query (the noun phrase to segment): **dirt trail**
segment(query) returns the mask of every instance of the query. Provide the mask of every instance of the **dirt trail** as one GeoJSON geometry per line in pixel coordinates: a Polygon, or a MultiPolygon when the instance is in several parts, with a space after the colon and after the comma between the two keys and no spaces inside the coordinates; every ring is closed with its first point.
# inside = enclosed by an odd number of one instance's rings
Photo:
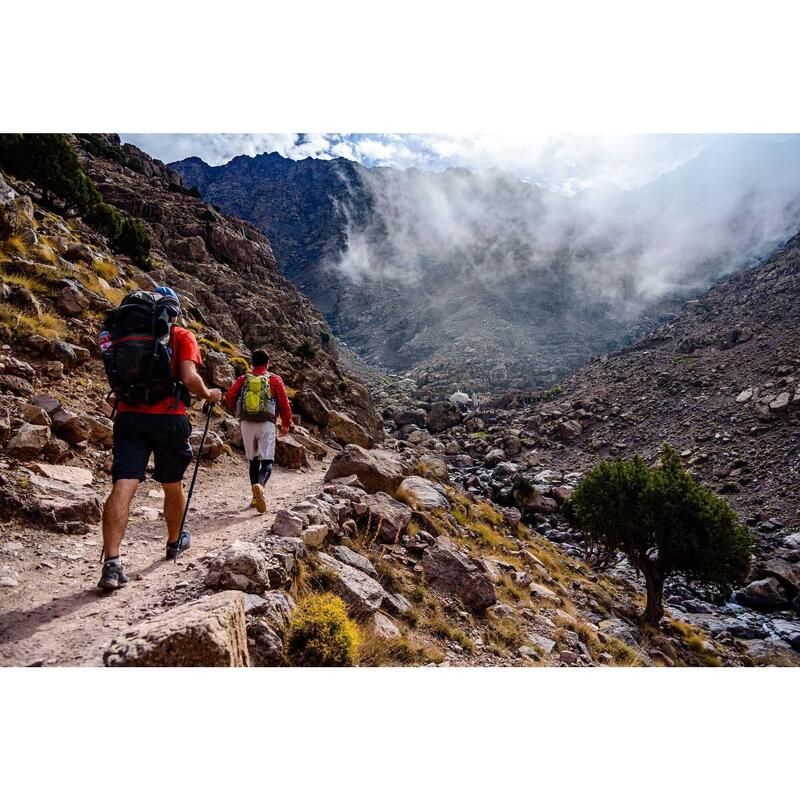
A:
{"type": "Polygon", "coordinates": [[[163,501],[155,495],[161,487],[149,480],[138,491],[122,550],[124,563],[131,580],[125,588],[109,595],[98,594],[100,531],[85,535],[71,536],[29,527],[13,526],[0,533],[0,559],[17,574],[17,588],[0,588],[0,666],[102,665],[103,650],[113,637],[131,625],[152,618],[172,606],[194,598],[203,591],[204,557],[214,555],[224,544],[237,538],[255,540],[272,524],[276,510],[292,505],[321,488],[327,462],[316,462],[309,470],[293,471],[276,467],[265,491],[269,510],[264,516],[249,508],[250,494],[245,463],[239,459],[226,457],[212,467],[201,467],[186,528],[192,533],[192,547],[174,564],[163,559],[166,531],[162,517],[149,521],[163,501]]]}

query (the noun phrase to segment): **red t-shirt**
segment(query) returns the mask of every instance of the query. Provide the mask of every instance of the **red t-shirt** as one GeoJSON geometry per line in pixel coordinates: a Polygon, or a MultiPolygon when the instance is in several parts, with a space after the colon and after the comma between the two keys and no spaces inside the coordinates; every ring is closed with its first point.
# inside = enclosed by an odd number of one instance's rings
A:
{"type": "MultiPolygon", "coordinates": [[[[193,361],[197,366],[202,366],[202,358],[200,350],[192,332],[173,324],[171,331],[170,345],[173,349],[171,361],[173,375],[178,375],[178,365],[185,361],[193,361]]],[[[118,405],[118,412],[133,412],[151,414],[161,414],[182,415],[186,413],[186,408],[183,402],[174,397],[168,397],[158,402],[147,406],[130,404],[120,401],[118,405]]]]}
{"type": "MultiPolygon", "coordinates": [[[[281,417],[282,429],[288,432],[292,419],[291,408],[283,380],[278,375],[269,374],[270,395],[275,399],[278,413],[281,417]]],[[[237,378],[225,396],[225,401],[228,408],[232,413],[234,412],[240,391],[246,376],[242,375],[237,378]]],[[[253,375],[260,376],[267,374],[267,367],[255,367],[249,373],[253,375]]]]}

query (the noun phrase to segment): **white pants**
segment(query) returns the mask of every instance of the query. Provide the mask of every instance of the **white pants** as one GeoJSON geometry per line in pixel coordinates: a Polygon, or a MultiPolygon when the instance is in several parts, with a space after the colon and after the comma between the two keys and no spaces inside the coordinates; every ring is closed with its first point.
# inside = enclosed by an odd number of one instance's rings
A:
{"type": "Polygon", "coordinates": [[[254,422],[241,420],[240,425],[245,453],[248,460],[258,459],[263,460],[274,460],[276,432],[276,426],[274,422],[254,422]]]}

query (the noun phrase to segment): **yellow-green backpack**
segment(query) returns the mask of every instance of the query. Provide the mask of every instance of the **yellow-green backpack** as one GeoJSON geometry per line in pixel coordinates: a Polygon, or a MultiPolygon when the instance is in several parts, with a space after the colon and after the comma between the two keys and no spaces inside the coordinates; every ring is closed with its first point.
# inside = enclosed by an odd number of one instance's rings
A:
{"type": "Polygon", "coordinates": [[[269,382],[269,375],[257,376],[250,373],[245,375],[240,392],[238,406],[238,416],[240,420],[255,422],[275,421],[274,404],[271,397],[269,382]]]}

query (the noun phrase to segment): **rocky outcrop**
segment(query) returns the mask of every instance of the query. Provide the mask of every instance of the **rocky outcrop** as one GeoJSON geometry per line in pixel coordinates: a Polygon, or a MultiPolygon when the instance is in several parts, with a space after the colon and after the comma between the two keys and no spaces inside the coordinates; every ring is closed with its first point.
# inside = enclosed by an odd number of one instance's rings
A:
{"type": "Polygon", "coordinates": [[[377,492],[382,491],[388,494],[394,494],[402,481],[404,476],[402,464],[397,458],[387,451],[375,450],[368,451],[357,445],[351,444],[334,458],[324,478],[328,481],[353,475],[357,476],[368,492],[377,492]]]}
{"type": "Polygon", "coordinates": [[[150,621],[114,639],[104,655],[105,666],[218,667],[245,667],[250,665],[248,650],[243,595],[240,591],[226,591],[179,606],[150,621]]]}
{"type": "Polygon", "coordinates": [[[448,537],[440,536],[432,547],[428,548],[422,560],[422,564],[426,581],[436,588],[457,595],[466,606],[476,611],[482,611],[496,603],[495,591],[491,582],[486,576],[448,537]]]}
{"type": "Polygon", "coordinates": [[[385,595],[385,591],[381,585],[367,574],[324,553],[320,553],[318,557],[323,567],[329,569],[333,578],[331,589],[343,599],[356,615],[366,617],[379,610],[385,595]]]}

